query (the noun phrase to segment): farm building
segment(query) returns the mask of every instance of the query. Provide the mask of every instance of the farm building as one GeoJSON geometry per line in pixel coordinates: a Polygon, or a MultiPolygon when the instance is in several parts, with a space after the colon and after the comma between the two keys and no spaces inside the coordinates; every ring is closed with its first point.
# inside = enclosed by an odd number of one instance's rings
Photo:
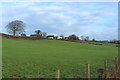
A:
{"type": "Polygon", "coordinates": [[[63,36],[59,36],[49,35],[46,37],[49,39],[53,39],[60,40],[65,38],[63,36]]]}
{"type": "Polygon", "coordinates": [[[58,40],[63,39],[65,38],[62,36],[57,36],[57,38],[58,40]]]}
{"type": "Polygon", "coordinates": [[[41,37],[41,35],[33,34],[29,35],[32,37],[41,37]]]}
{"type": "Polygon", "coordinates": [[[53,35],[48,35],[47,38],[50,39],[55,39],[55,36],[53,35]]]}

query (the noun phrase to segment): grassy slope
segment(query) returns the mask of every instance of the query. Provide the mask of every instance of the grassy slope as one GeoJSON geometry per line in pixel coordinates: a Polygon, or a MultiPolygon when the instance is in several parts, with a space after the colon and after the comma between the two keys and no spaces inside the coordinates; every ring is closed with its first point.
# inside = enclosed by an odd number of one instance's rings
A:
{"type": "MultiPolygon", "coordinates": [[[[55,70],[60,69],[61,71],[61,76],[64,77],[78,77],[82,76],[83,77],[85,69],[85,64],[90,62],[92,71],[91,73],[94,74],[90,76],[93,76],[96,71],[95,69],[99,66],[99,67],[103,65],[103,61],[107,59],[107,60],[111,60],[116,56],[118,52],[117,47],[106,46],[96,45],[84,44],[73,42],[62,41],[50,40],[34,40],[36,41],[29,40],[31,41],[25,40],[15,40],[3,39],[3,69],[4,77],[9,77],[9,76],[14,74],[18,76],[19,75],[24,76],[25,73],[26,75],[26,77],[37,77],[37,71],[39,70],[41,73],[41,77],[54,77],[55,75],[55,70]]],[[[110,63],[112,63],[111,61],[110,63]]]]}

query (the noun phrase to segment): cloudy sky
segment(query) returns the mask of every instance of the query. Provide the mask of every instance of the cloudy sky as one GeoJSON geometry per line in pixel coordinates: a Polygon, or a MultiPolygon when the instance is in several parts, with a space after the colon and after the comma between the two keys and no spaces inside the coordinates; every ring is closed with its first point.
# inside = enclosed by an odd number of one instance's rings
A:
{"type": "Polygon", "coordinates": [[[7,33],[5,27],[8,23],[14,20],[20,20],[26,23],[26,33],[27,35],[34,34],[34,31],[38,29],[39,29],[42,31],[47,32],[47,34],[61,35],[62,34],[65,36],[72,35],[70,34],[75,34],[78,36],[85,35],[83,36],[88,36],[91,38],[95,38],[98,40],[108,40],[117,39],[118,35],[118,3],[116,2],[2,2],[0,8],[1,8],[0,10],[2,13],[2,31],[0,28],[0,32],[7,33]]]}

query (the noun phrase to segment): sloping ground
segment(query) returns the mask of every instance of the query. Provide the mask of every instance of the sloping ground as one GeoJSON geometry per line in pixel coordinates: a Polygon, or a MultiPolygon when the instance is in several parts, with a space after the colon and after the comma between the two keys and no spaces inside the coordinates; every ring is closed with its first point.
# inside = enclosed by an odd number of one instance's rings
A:
{"type": "Polygon", "coordinates": [[[91,64],[91,77],[97,77],[98,75],[96,74],[99,67],[103,67],[103,64],[104,60],[108,60],[109,61],[108,65],[110,66],[108,67],[112,67],[114,63],[112,60],[116,57],[118,53],[118,49],[117,47],[107,46],[94,45],[77,43],[75,42],[62,41],[54,40],[34,40],[36,41],[28,40],[14,40],[3,38],[3,77],[7,78],[13,75],[15,75],[18,77],[26,77],[33,78],[37,77],[37,75],[38,71],[39,71],[41,75],[39,76],[49,78],[54,78],[57,69],[60,69],[61,73],[61,77],[73,78],[76,77],[85,77],[86,65],[87,63],[91,64]]]}

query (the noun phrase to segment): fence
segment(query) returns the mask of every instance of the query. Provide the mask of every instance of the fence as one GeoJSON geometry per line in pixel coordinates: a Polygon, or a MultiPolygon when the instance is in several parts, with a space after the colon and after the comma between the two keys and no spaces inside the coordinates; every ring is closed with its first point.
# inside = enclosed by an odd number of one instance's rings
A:
{"type": "MultiPolygon", "coordinates": [[[[98,77],[100,80],[104,79],[104,80],[112,78],[112,79],[117,80],[119,79],[120,80],[120,58],[115,58],[115,67],[112,67],[114,68],[108,71],[107,60],[104,62],[104,68],[102,69],[103,68],[99,69],[98,70],[98,77]]],[[[86,79],[89,80],[90,80],[91,76],[90,78],[90,64],[86,64],[86,79]]],[[[57,75],[56,77],[57,79],[58,80],[60,79],[60,70],[57,70],[56,76],[57,75]]]]}
{"type": "MultiPolygon", "coordinates": [[[[107,61],[108,60],[104,61],[104,65],[103,63],[104,67],[102,68],[100,68],[97,70],[98,74],[98,79],[100,80],[104,79],[113,78],[114,80],[118,80],[119,79],[120,80],[120,58],[116,57],[114,60],[114,67],[110,70],[108,70],[108,66],[107,61]]],[[[86,79],[89,80],[91,79],[91,71],[90,73],[91,69],[91,68],[90,64],[86,64],[86,79]]],[[[60,80],[61,78],[61,73],[60,75],[61,70],[59,69],[57,70],[56,71],[56,75],[55,75],[57,80],[60,80]]],[[[38,78],[37,76],[38,80],[40,80],[41,76],[40,78],[40,73],[38,70],[38,78]]],[[[11,76],[11,78],[18,78],[15,76],[11,76]]]]}

